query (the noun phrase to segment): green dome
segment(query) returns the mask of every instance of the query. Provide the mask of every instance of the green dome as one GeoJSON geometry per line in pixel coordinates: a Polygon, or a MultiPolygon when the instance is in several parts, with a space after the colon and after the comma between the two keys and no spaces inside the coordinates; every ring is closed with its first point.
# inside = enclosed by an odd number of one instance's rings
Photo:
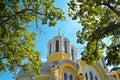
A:
{"type": "Polygon", "coordinates": [[[120,68],[120,67],[115,67],[111,69],[110,72],[119,70],[120,68]]]}

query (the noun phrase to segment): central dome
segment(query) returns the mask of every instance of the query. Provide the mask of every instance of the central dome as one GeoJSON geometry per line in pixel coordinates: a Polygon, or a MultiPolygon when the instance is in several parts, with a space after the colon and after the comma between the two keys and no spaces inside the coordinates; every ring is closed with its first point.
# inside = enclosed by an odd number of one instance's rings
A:
{"type": "Polygon", "coordinates": [[[60,58],[60,60],[63,59],[67,59],[75,61],[77,61],[77,50],[70,42],[66,37],[58,36],[57,36],[52,39],[50,39],[47,46],[48,46],[48,51],[47,58],[48,56],[48,61],[51,61],[52,58],[52,61],[56,60],[56,59],[53,59],[57,57],[58,57],[57,59],[58,61],[58,58],[60,58]]]}

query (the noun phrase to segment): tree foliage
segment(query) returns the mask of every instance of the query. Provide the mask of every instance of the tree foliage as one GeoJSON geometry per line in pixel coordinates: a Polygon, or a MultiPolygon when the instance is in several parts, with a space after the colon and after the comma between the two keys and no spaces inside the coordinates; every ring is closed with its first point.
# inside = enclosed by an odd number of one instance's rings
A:
{"type": "Polygon", "coordinates": [[[73,20],[79,20],[77,21],[83,25],[82,30],[77,32],[76,34],[77,36],[77,42],[81,44],[86,44],[85,48],[84,46],[84,51],[82,53],[82,59],[87,61],[89,63],[94,63],[100,59],[104,52],[105,54],[106,52],[106,57],[107,65],[119,65],[120,63],[120,0],[72,0],[68,3],[69,7],[69,16],[72,17],[73,20]],[[107,39],[109,42],[104,41],[107,39]],[[108,42],[109,44],[109,45],[107,44],[108,42]]]}
{"type": "Polygon", "coordinates": [[[0,71],[6,71],[6,69],[8,69],[12,72],[16,72],[16,70],[20,67],[21,67],[25,70],[32,73],[39,74],[40,72],[41,61],[40,60],[40,52],[36,51],[35,48],[35,39],[36,33],[34,32],[29,32],[29,26],[27,29],[27,24],[28,24],[34,21],[38,22],[39,21],[42,25],[47,24],[50,26],[55,26],[57,21],[60,20],[65,20],[64,13],[61,9],[54,6],[54,0],[0,0],[0,71]]]}

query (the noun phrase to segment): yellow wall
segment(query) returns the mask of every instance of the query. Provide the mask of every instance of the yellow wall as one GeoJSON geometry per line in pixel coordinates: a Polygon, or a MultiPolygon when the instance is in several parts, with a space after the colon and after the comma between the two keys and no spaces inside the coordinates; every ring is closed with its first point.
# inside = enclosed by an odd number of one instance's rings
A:
{"type": "Polygon", "coordinates": [[[49,77],[38,77],[34,80],[49,80],[49,77]]]}
{"type": "Polygon", "coordinates": [[[81,78],[78,79],[80,80],[87,80],[83,77],[81,78]]]}
{"type": "Polygon", "coordinates": [[[120,80],[120,75],[119,77],[120,71],[120,70],[116,70],[118,71],[112,71],[111,74],[112,75],[116,77],[116,80],[120,80]]]}
{"type": "Polygon", "coordinates": [[[86,80],[86,77],[84,75],[80,75],[78,80],[86,80]]]}
{"type": "Polygon", "coordinates": [[[70,55],[65,53],[60,53],[59,52],[51,54],[48,58],[48,62],[56,61],[60,61],[66,59],[70,60],[70,55]]]}
{"type": "MultiPolygon", "coordinates": [[[[95,64],[90,65],[93,66],[98,72],[99,73],[102,80],[105,80],[102,72],[99,67],[95,64]]],[[[85,61],[81,61],[80,64],[80,69],[79,73],[83,73],[83,68],[86,64],[86,62],[85,61]]]]}
{"type": "Polygon", "coordinates": [[[75,67],[71,65],[66,63],[67,64],[63,64],[60,68],[59,76],[59,80],[63,80],[63,74],[65,70],[70,70],[73,74],[75,79],[73,80],[78,80],[77,74],[77,70],[74,68],[75,67]]]}
{"type": "Polygon", "coordinates": [[[56,68],[52,68],[50,72],[50,76],[54,76],[58,77],[58,69],[56,68]]]}
{"type": "Polygon", "coordinates": [[[30,80],[30,78],[26,77],[24,78],[18,79],[21,80],[30,80]]]}

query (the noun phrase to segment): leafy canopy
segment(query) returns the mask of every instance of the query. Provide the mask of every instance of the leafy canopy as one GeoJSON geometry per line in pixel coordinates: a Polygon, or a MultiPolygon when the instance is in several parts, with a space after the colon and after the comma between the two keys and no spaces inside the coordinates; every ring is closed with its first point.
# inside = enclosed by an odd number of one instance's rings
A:
{"type": "Polygon", "coordinates": [[[55,26],[57,21],[60,20],[65,20],[64,13],[61,9],[54,6],[54,0],[0,0],[0,72],[3,72],[7,70],[5,69],[9,69],[10,71],[15,73],[18,68],[21,67],[26,71],[34,74],[39,74],[40,72],[41,61],[40,60],[40,52],[39,52],[34,49],[35,47],[35,39],[36,33],[34,32],[29,32],[29,27],[26,25],[32,22],[36,22],[36,23],[40,22],[42,25],[47,24],[50,26],[55,26]]]}
{"type": "Polygon", "coordinates": [[[83,25],[82,30],[77,32],[76,34],[77,36],[77,43],[84,44],[86,44],[86,47],[85,45],[84,50],[82,53],[82,59],[87,61],[89,63],[94,63],[100,59],[104,52],[105,54],[106,52],[106,57],[107,65],[119,65],[120,63],[120,0],[72,0],[68,3],[69,7],[69,16],[72,17],[73,20],[79,20],[77,21],[83,25]],[[108,40],[110,42],[108,42],[104,40],[108,40]],[[110,44],[107,44],[108,43],[110,44]]]}

